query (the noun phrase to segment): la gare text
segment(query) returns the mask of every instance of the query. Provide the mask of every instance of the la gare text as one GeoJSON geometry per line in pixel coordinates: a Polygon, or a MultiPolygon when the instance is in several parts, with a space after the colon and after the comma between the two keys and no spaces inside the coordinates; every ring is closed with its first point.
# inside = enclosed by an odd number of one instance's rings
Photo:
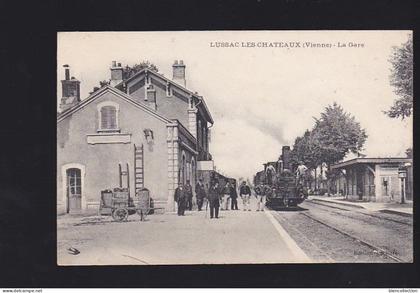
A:
{"type": "Polygon", "coordinates": [[[219,48],[335,48],[333,47],[340,48],[365,48],[365,43],[349,42],[326,43],[306,42],[292,41],[294,42],[209,42],[210,47],[219,48]]]}

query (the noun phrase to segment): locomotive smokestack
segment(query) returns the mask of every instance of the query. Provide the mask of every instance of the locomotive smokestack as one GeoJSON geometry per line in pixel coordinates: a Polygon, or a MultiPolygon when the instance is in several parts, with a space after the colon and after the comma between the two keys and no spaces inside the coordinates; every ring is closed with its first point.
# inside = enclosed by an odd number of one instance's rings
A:
{"type": "Polygon", "coordinates": [[[291,171],[290,158],[290,146],[283,146],[282,149],[282,153],[283,169],[287,169],[291,171]]]}

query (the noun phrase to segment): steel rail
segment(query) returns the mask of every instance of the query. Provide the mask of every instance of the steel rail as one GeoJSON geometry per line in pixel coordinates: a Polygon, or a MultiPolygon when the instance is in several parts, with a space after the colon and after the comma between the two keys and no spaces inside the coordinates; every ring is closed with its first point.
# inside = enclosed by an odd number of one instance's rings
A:
{"type": "Polygon", "coordinates": [[[298,229],[292,224],[282,217],[282,215],[279,211],[271,210],[276,212],[275,214],[276,216],[275,217],[277,221],[282,222],[279,224],[285,225],[285,223],[288,223],[289,224],[289,228],[293,229],[294,232],[297,233],[306,241],[318,251],[318,253],[322,254],[328,261],[328,263],[333,263],[334,261],[334,259],[332,258],[317,245],[312,241],[298,229]]]}
{"type": "MultiPolygon", "coordinates": [[[[312,203],[312,204],[324,206],[329,207],[340,210],[347,211],[356,212],[366,216],[370,216],[370,217],[393,222],[400,224],[406,225],[408,226],[412,226],[412,224],[411,223],[399,221],[391,218],[374,215],[362,212],[363,211],[358,211],[357,208],[352,210],[353,209],[347,209],[339,207],[333,206],[335,203],[332,203],[333,205],[321,203],[316,201],[305,201],[308,203],[312,203]]],[[[339,215],[341,215],[347,216],[345,217],[356,219],[355,217],[351,217],[347,215],[341,214],[339,215]]],[[[336,213],[334,214],[338,214],[340,213],[336,213]]],[[[337,205],[339,205],[339,204],[335,204],[337,205]]]]}
{"type": "Polygon", "coordinates": [[[397,262],[401,262],[402,263],[406,262],[406,261],[381,248],[374,245],[355,236],[343,231],[324,222],[311,216],[306,213],[299,213],[299,214],[307,217],[313,220],[314,221],[319,223],[341,234],[353,239],[362,244],[372,249],[380,252],[387,257],[397,262]]]}

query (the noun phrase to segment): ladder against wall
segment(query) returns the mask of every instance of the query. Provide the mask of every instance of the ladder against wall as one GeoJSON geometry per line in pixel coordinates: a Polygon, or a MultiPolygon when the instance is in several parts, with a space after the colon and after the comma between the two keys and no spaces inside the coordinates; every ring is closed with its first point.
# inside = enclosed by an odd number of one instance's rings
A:
{"type": "Polygon", "coordinates": [[[144,187],[144,156],[143,145],[139,146],[134,145],[134,169],[135,189],[135,194],[144,187]]]}

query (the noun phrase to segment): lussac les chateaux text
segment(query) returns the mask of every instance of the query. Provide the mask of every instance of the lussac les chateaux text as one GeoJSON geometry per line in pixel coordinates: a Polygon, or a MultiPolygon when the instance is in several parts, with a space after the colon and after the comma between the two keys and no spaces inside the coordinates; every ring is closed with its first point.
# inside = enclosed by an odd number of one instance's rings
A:
{"type": "Polygon", "coordinates": [[[294,41],[290,42],[218,42],[209,42],[210,47],[219,48],[331,48],[335,47],[340,48],[362,48],[365,46],[363,43],[351,42],[324,43],[294,41]]]}

